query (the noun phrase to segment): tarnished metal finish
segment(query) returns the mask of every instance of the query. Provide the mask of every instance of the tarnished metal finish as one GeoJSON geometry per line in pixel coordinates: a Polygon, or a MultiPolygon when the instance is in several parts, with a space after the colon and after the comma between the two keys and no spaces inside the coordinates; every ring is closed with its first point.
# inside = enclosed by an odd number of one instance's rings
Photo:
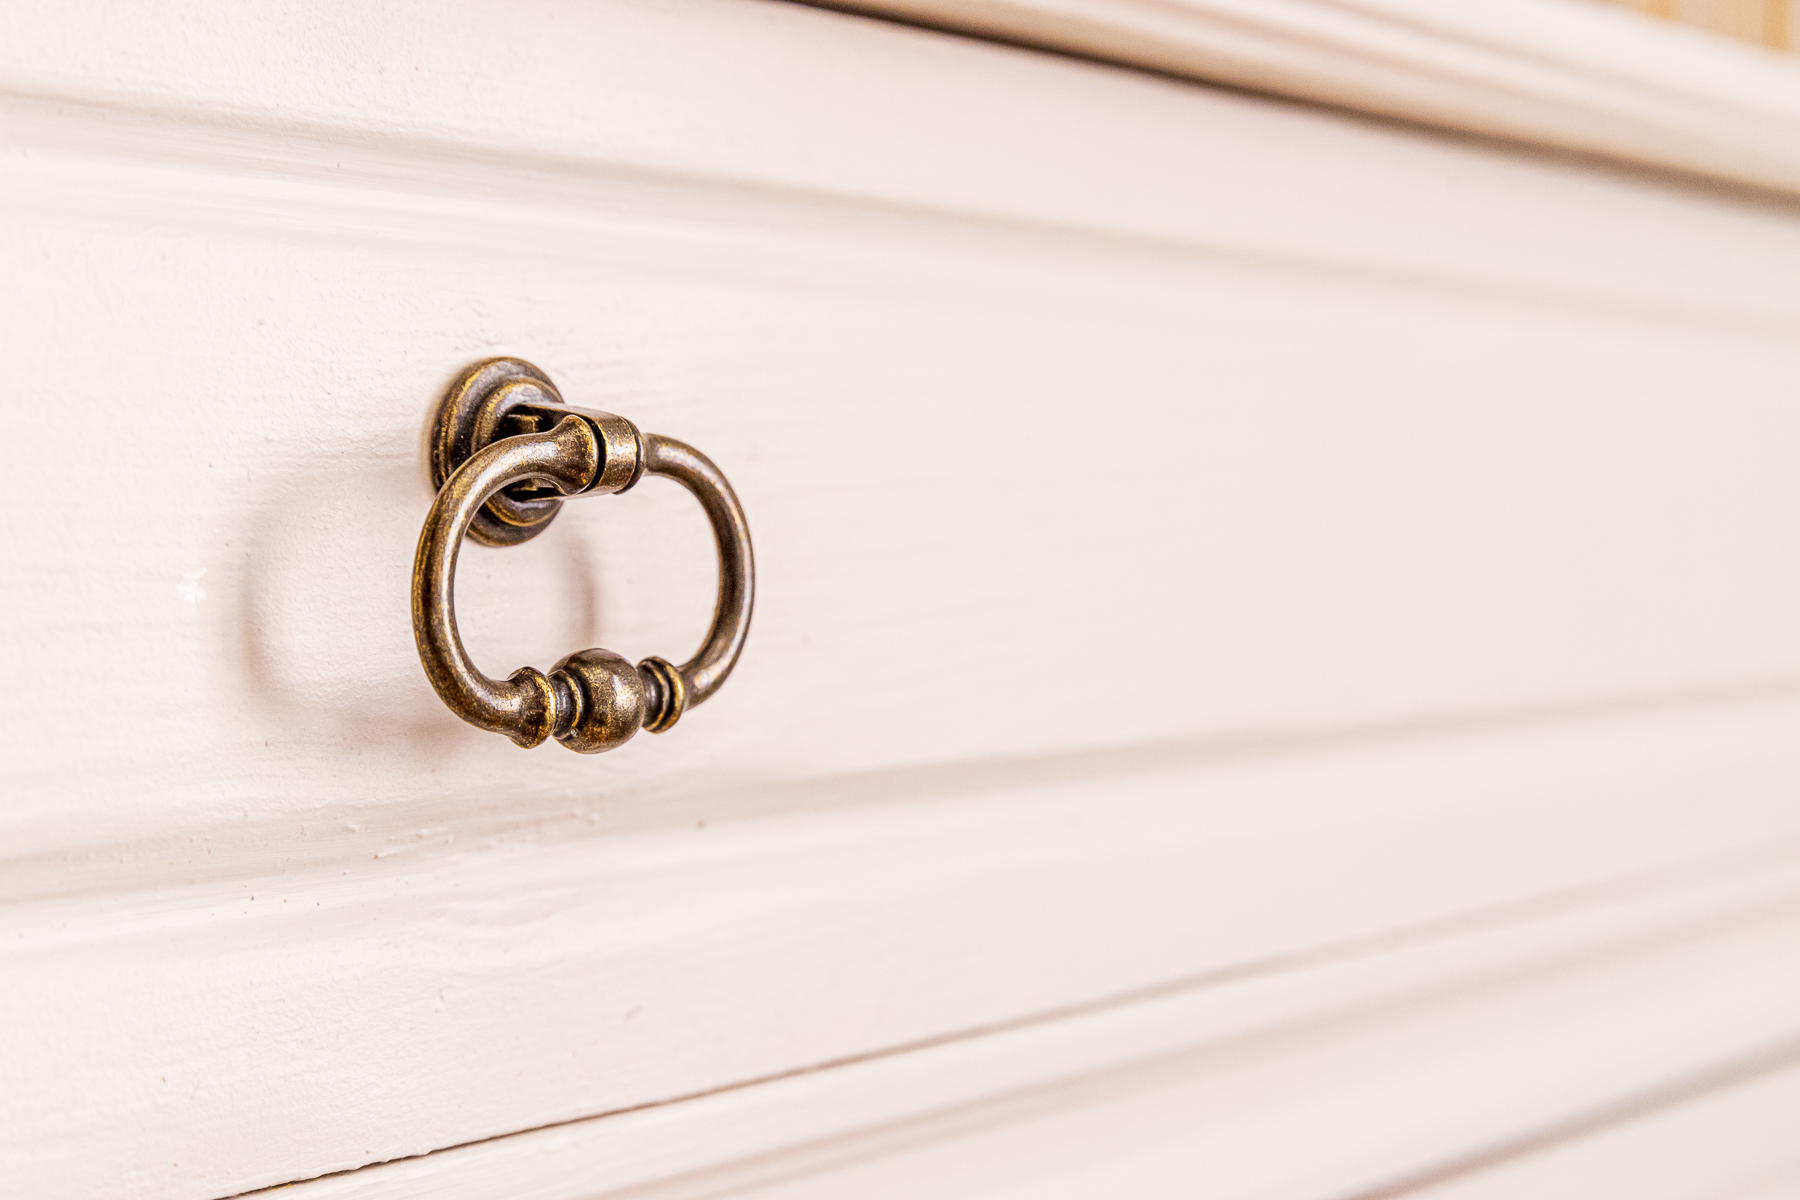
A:
{"type": "Polygon", "coordinates": [[[579,753],[596,753],[623,745],[640,727],[661,733],[718,689],[734,667],[747,635],[753,603],[754,567],[747,522],[726,477],[703,454],[679,441],[641,432],[626,418],[566,406],[543,372],[518,359],[479,362],[460,375],[439,407],[433,431],[432,468],[439,490],[421,535],[415,561],[412,598],[415,635],[426,674],[447,706],[465,720],[530,748],[551,737],[579,753]],[[696,495],[712,526],[720,562],[720,588],[709,633],[694,658],[678,667],[652,656],[635,667],[613,652],[590,648],[564,658],[547,674],[527,666],[500,682],[485,675],[467,658],[454,614],[454,569],[464,534],[494,545],[518,544],[540,532],[567,498],[581,494],[626,491],[646,473],[672,478],[696,495]]]}
{"type": "MultiPolygon", "coordinates": [[[[478,449],[496,439],[509,410],[528,403],[560,405],[562,400],[554,385],[538,368],[523,360],[498,358],[479,361],[462,372],[445,394],[435,418],[430,453],[433,486],[441,490],[452,472],[478,449]]],[[[491,497],[472,521],[469,535],[484,544],[500,546],[522,543],[543,530],[560,509],[558,501],[548,496],[534,496],[522,491],[514,495],[491,497]]],[[[507,432],[521,433],[533,430],[518,429],[507,432]]]]}
{"type": "Polygon", "coordinates": [[[709,632],[695,656],[677,669],[684,683],[685,696],[678,694],[669,701],[671,709],[662,730],[673,724],[685,708],[704,702],[723,684],[735,665],[747,637],[754,599],[754,564],[748,525],[737,499],[724,475],[704,454],[679,441],[651,433],[645,436],[646,472],[673,479],[687,488],[699,501],[711,525],[720,559],[720,588],[709,632]]]}
{"type": "Polygon", "coordinates": [[[566,657],[551,672],[553,687],[567,682],[573,706],[567,720],[560,723],[554,735],[561,744],[579,753],[597,753],[622,745],[645,723],[646,693],[640,672],[624,657],[603,649],[588,649],[566,657]]]}
{"type": "Polygon", "coordinates": [[[653,656],[644,660],[637,666],[646,690],[646,710],[643,723],[645,729],[653,733],[665,732],[674,725],[686,708],[688,699],[687,683],[679,668],[659,657],[653,656]]]}
{"type": "Polygon", "coordinates": [[[415,559],[412,596],[414,630],[424,668],[437,693],[458,716],[482,729],[506,734],[523,747],[537,746],[555,730],[562,705],[544,674],[525,667],[503,682],[490,679],[471,663],[458,632],[454,609],[454,576],[461,543],[484,504],[504,487],[528,479],[547,481],[563,495],[581,492],[600,474],[600,445],[587,422],[569,416],[552,431],[505,438],[481,449],[454,471],[439,491],[424,525],[415,559]]]}

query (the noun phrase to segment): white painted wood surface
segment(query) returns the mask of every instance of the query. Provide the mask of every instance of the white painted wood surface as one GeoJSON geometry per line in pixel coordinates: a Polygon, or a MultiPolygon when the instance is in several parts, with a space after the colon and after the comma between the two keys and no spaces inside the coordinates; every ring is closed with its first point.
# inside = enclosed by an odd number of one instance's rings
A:
{"type": "MultiPolygon", "coordinates": [[[[1800,222],[1789,209],[816,10],[767,3],[215,6],[193,1],[155,12],[100,4],[9,14],[0,52],[1,320],[11,351],[2,402],[18,443],[84,430],[98,460],[16,453],[9,478],[33,516],[7,525],[0,1014],[5,1171],[35,1195],[214,1196],[469,1145],[312,1188],[443,1188],[502,1195],[515,1132],[573,1147],[541,1194],[582,1195],[743,1165],[1038,1088],[1107,1142],[1081,1077],[1214,1043],[1270,1047],[1267,1136],[1300,1136],[1314,1085],[1436,1108],[1507,1030],[1509,1087],[1318,1169],[1373,1187],[1529,1133],[1556,1103],[1573,1115],[1800,1037],[1788,884],[1800,828],[1800,222]],[[419,430],[443,381],[475,356],[530,356],[571,396],[705,447],[738,486],[758,542],[760,609],[740,673],[675,732],[599,760],[517,749],[459,725],[430,694],[412,652],[405,584],[427,492],[419,430]],[[1368,983],[1429,1021],[1366,1026],[1395,1075],[1358,1069],[1364,984],[1412,953],[1455,984],[1368,983]],[[1591,923],[1594,963],[1549,967],[1543,984],[1481,984],[1511,954],[1549,956],[1591,923]],[[1654,979],[1654,1003],[1618,1044],[1590,1036],[1654,979]],[[1267,1035],[1231,1011],[1306,1010],[1267,1035]]],[[[702,630],[711,583],[703,522],[673,488],[573,509],[531,547],[466,556],[460,598],[473,651],[496,671],[599,643],[631,655],[683,653],[702,630]]],[[[1170,1121],[1238,1094],[1196,1065],[1170,1121]]],[[[1092,1168],[1148,1171],[1212,1143],[1176,1140],[1092,1168]]]]}
{"type": "Polygon", "coordinates": [[[513,1195],[539,1200],[601,1196],[1216,1195],[1298,1197],[1425,1193],[1527,1172],[1546,1187],[1510,1195],[1627,1195],[1626,1191],[1557,1187],[1555,1170],[1631,1167],[1619,1144],[1643,1146],[1645,1125],[1660,1132],[1666,1161],[1688,1156],[1655,1194],[1697,1196],[1794,1166],[1791,1101],[1800,1049],[1791,1014],[1800,996],[1800,880],[1792,861],[1728,881],[1695,877],[1669,891],[1621,890],[1581,911],[1546,909],[1175,989],[1136,1001],[598,1120],[582,1121],[298,1186],[295,1200],[402,1200],[435,1195],[513,1195]],[[1481,1163],[1494,1146],[1529,1151],[1481,1163]],[[1642,1114],[1629,1107],[1646,1096],[1662,1102],[1642,1114]],[[1759,989],[1732,986],[1754,973],[1759,989]]]}
{"type": "Polygon", "coordinates": [[[1570,0],[1500,0],[1447,4],[1432,0],[827,0],[831,7],[890,16],[947,29],[1465,132],[1578,152],[1792,194],[1800,193],[1800,65],[1776,52],[1695,30],[1672,30],[1630,12],[1570,0]]]}

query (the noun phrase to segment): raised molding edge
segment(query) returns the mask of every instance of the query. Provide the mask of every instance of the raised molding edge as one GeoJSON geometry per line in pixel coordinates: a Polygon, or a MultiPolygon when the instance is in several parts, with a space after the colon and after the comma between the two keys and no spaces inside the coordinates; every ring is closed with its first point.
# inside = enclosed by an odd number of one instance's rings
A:
{"type": "MultiPolygon", "coordinates": [[[[1157,1058],[1173,1048],[1256,1045],[1372,1008],[1433,1013],[1446,989],[1493,1003],[1479,1027],[1504,1032],[1516,1014],[1505,979],[1633,956],[1665,960],[1653,943],[1679,942],[1673,966],[1554,988],[1535,1009],[1581,1010],[1534,1026],[1544,1038],[1516,1051],[1526,1099],[1517,1110],[1465,1113],[1463,1144],[1543,1116],[1535,1079],[1577,1051],[1598,1104],[1800,1037],[1800,865],[1792,821],[1792,703],[1466,737],[1126,778],[1101,791],[1084,782],[742,822],[560,846],[487,847],[440,859],[401,855],[352,872],[327,868],[0,910],[0,1057],[35,1085],[0,1097],[14,1144],[7,1169],[33,1195],[217,1196],[597,1118],[608,1145],[577,1156],[584,1194],[750,1158],[1157,1058]],[[1656,1017],[1619,1058],[1580,1049],[1628,1009],[1656,1017]],[[772,1096],[689,1125],[690,1099],[772,1096]],[[819,1081],[817,1123],[781,1097],[805,1078],[819,1081]],[[1032,1047],[1033,1030],[1076,1030],[1081,1053],[1032,1047]],[[867,1105],[825,1083],[849,1066],[869,1082],[867,1105]],[[1005,1071],[987,1057],[1018,1037],[1023,1048],[1005,1071]],[[1571,952],[1552,928],[1587,929],[1571,952]]],[[[1380,1177],[1429,1168],[1444,1139],[1397,1139],[1380,1177]]],[[[1456,1071],[1427,1047],[1392,1057],[1453,1089],[1456,1071]]],[[[1464,1032],[1441,1044],[1481,1049],[1494,1039],[1464,1032]]]]}
{"type": "MultiPolygon", "coordinates": [[[[1716,975],[1718,946],[1749,937],[1732,960],[1772,962],[1800,936],[1800,874],[1791,862],[1770,872],[1263,975],[1224,980],[1049,1020],[1040,1020],[488,1140],[279,1188],[294,1200],[458,1200],[527,1194],[538,1200],[594,1200],[602,1195],[723,1196],[874,1160],[933,1142],[1092,1108],[1102,1126],[1118,1097],[1194,1087],[1250,1096],[1241,1113],[1158,1138],[1158,1154],[1193,1160],[1175,1175],[1209,1194],[1232,1194],[1297,1172],[1262,1160],[1255,1145],[1308,1144],[1318,1162],[1301,1169],[1361,1195],[1396,1195],[1529,1150],[1575,1138],[1791,1069],[1800,1055],[1800,972],[1785,968],[1716,975]],[[1331,1133],[1360,1103],[1406,1097],[1401,1121],[1365,1121],[1366,1136],[1353,1147],[1331,1133]],[[1313,1104],[1256,1103],[1269,1090],[1328,1098],[1313,1104]],[[1480,1035],[1447,1045],[1432,1026],[1445,1020],[1480,1035]],[[1670,985],[1643,989],[1647,975],[1670,985]]],[[[1104,1135],[1082,1178],[1130,1169],[1104,1135]]]]}
{"type": "Polygon", "coordinates": [[[1800,195],[1800,61],[1708,33],[1645,19],[1636,13],[1568,0],[1492,0],[1447,6],[1423,0],[828,0],[823,6],[907,22],[1439,127],[1800,195]]]}

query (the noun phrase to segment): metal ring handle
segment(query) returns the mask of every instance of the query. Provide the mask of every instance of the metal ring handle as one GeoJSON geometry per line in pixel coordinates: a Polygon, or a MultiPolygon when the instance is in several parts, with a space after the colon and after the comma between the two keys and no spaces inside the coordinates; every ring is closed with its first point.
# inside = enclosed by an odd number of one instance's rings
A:
{"type": "MultiPolygon", "coordinates": [[[[674,724],[684,707],[699,704],[715,693],[730,675],[746,641],[753,607],[754,559],[746,518],[731,486],[719,468],[702,453],[681,441],[654,434],[644,435],[645,473],[678,481],[698,500],[711,526],[719,559],[720,586],[709,631],[693,658],[674,670],[685,693],[685,702],[666,708],[657,725],[646,719],[645,727],[656,733],[674,724]]],[[[667,667],[662,659],[645,660],[667,667]]]]}
{"type": "MultiPolygon", "coordinates": [[[[555,423],[553,428],[500,437],[470,452],[445,478],[423,526],[412,575],[413,628],[425,673],[451,711],[477,727],[504,734],[523,747],[534,747],[550,737],[581,753],[597,753],[624,744],[640,727],[661,733],[723,685],[739,658],[747,636],[754,599],[754,562],[746,518],[725,476],[705,455],[678,440],[640,432],[622,417],[536,402],[506,413],[514,426],[555,423]],[[697,654],[679,667],[654,656],[637,665],[603,648],[584,650],[563,659],[547,674],[529,666],[500,682],[475,668],[461,640],[454,612],[454,575],[461,544],[478,517],[493,520],[492,500],[527,483],[538,484],[514,508],[540,515],[575,495],[626,491],[645,473],[670,477],[698,499],[712,527],[720,564],[720,585],[711,626],[697,654]]],[[[442,425],[465,398],[453,392],[439,413],[442,425]]],[[[507,428],[496,419],[486,424],[497,433],[507,428]]],[[[535,515],[539,528],[550,517],[535,515]]]]}

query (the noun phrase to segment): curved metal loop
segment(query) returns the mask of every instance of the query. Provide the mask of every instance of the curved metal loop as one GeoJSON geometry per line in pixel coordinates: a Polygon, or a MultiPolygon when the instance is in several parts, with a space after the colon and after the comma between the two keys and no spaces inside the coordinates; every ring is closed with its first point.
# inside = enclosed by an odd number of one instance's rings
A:
{"type": "Polygon", "coordinates": [[[754,566],[750,535],[744,513],[726,477],[703,453],[675,439],[651,434],[645,436],[645,472],[680,482],[699,501],[711,525],[720,562],[720,585],[712,622],[698,652],[677,669],[684,685],[685,701],[678,700],[666,723],[671,726],[685,705],[698,705],[716,692],[733,670],[747,637],[753,604],[754,566]]]}
{"type": "Polygon", "coordinates": [[[415,558],[412,593],[414,631],[424,669],[435,690],[453,712],[476,727],[504,734],[520,746],[533,747],[550,737],[579,752],[594,753],[620,746],[641,727],[659,733],[673,726],[686,709],[709,699],[731,673],[746,641],[754,600],[754,562],[747,522],[727,479],[705,455],[678,440],[641,432],[620,417],[539,403],[528,410],[540,417],[561,417],[550,430],[509,435],[475,448],[447,474],[426,519],[415,558]],[[462,642],[454,612],[454,577],[461,544],[478,518],[492,522],[492,500],[507,489],[534,482],[530,503],[553,510],[577,494],[626,491],[644,474],[662,475],[684,485],[699,501],[711,524],[720,563],[720,586],[710,629],[695,656],[678,667],[654,656],[635,666],[614,653],[593,648],[563,658],[548,674],[526,666],[502,681],[489,678],[472,663],[462,642]]]}

